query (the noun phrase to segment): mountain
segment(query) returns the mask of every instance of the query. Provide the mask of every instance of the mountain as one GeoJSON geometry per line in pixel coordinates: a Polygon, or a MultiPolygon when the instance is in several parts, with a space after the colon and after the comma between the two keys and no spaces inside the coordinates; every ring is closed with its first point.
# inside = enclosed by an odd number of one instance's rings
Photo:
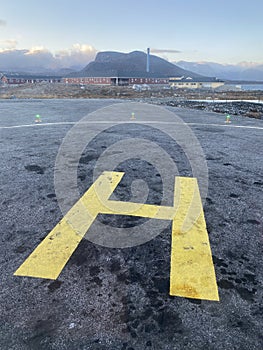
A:
{"type": "Polygon", "coordinates": [[[106,51],[108,52],[99,52],[96,56],[95,60],[91,62],[84,68],[78,72],[70,74],[71,77],[112,77],[116,76],[121,77],[170,77],[175,76],[196,77],[200,77],[200,75],[181,68],[161,58],[154,55],[150,55],[150,69],[148,74],[146,71],[146,66],[147,56],[144,52],[138,51],[134,51],[129,53],[125,53],[106,51]]]}
{"type": "Polygon", "coordinates": [[[38,75],[43,76],[41,75],[50,76],[65,76],[78,71],[83,67],[77,66],[72,66],[68,68],[62,68],[54,69],[46,68],[42,66],[36,66],[38,67],[30,66],[32,67],[27,67],[23,69],[19,68],[20,67],[15,67],[8,69],[0,69],[0,72],[5,74],[18,75],[16,76],[23,75],[38,75]]]}
{"type": "Polygon", "coordinates": [[[231,80],[236,80],[259,81],[263,81],[263,64],[251,63],[242,62],[242,63],[235,65],[225,65],[213,62],[193,62],[179,61],[174,63],[183,69],[190,70],[198,74],[209,76],[214,76],[220,79],[231,80]]]}
{"type": "Polygon", "coordinates": [[[63,68],[54,70],[48,69],[46,69],[42,67],[38,67],[34,68],[35,67],[31,68],[30,68],[23,70],[16,68],[8,70],[1,70],[0,72],[4,74],[18,76],[31,76],[35,75],[44,76],[56,76],[60,77],[65,76],[77,71],[77,69],[69,68],[63,68]]]}

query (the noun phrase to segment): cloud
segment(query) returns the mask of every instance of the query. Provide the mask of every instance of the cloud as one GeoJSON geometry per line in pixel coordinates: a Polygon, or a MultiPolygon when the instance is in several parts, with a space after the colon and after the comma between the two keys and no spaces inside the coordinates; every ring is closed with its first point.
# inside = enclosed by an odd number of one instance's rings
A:
{"type": "Polygon", "coordinates": [[[164,54],[163,53],[167,54],[172,53],[181,53],[181,51],[173,49],[161,49],[153,48],[149,51],[151,51],[151,53],[160,53],[164,54]]]}
{"type": "Polygon", "coordinates": [[[74,44],[72,48],[63,50],[53,53],[47,49],[41,46],[23,50],[11,48],[16,46],[16,41],[9,41],[5,40],[6,48],[8,43],[10,47],[0,50],[0,71],[10,70],[17,71],[30,71],[35,70],[40,72],[44,70],[54,70],[71,67],[82,68],[95,58],[97,51],[94,47],[84,44],[74,44]]]}
{"type": "Polygon", "coordinates": [[[78,43],[73,45],[71,49],[66,50],[62,50],[56,53],[55,55],[56,59],[58,59],[64,67],[68,67],[76,65],[81,65],[83,66],[94,59],[97,52],[95,48],[90,45],[84,44],[78,44],[78,43]]]}
{"type": "Polygon", "coordinates": [[[244,61],[237,64],[237,65],[244,68],[256,68],[263,65],[263,62],[248,62],[244,61]]]}
{"type": "Polygon", "coordinates": [[[6,26],[6,21],[1,19],[0,20],[0,26],[6,26]]]}
{"type": "Polygon", "coordinates": [[[17,40],[13,39],[8,39],[6,40],[0,40],[0,53],[6,50],[7,49],[14,49],[17,45],[17,40]]]}
{"type": "Polygon", "coordinates": [[[0,54],[0,70],[23,70],[39,68],[51,69],[56,66],[54,57],[51,52],[45,51],[39,51],[33,54],[29,50],[25,49],[25,50],[10,49],[8,50],[3,50],[0,54]]]}

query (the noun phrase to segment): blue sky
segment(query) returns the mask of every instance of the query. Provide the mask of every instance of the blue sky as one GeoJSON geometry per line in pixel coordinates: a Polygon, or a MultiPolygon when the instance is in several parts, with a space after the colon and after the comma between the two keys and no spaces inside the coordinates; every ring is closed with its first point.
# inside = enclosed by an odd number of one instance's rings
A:
{"type": "Polygon", "coordinates": [[[146,50],[147,46],[152,49],[167,50],[156,54],[172,61],[184,60],[189,61],[211,61],[229,64],[235,64],[243,61],[263,63],[263,0],[96,0],[1,0],[0,25],[0,52],[25,49],[33,57],[34,53],[43,51],[46,56],[51,54],[66,63],[71,64],[80,57],[79,63],[93,59],[96,52],[108,50],[126,52],[137,50],[146,50]],[[177,50],[181,52],[171,52],[177,50]]]}

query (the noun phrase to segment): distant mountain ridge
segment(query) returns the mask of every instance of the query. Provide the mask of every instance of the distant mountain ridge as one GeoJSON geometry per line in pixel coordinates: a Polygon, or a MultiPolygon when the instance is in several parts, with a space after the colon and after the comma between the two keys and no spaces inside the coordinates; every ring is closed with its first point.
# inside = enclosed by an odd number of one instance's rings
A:
{"type": "Polygon", "coordinates": [[[63,68],[54,70],[48,69],[46,69],[42,67],[31,67],[33,68],[28,68],[24,70],[18,69],[20,68],[15,68],[11,70],[1,70],[0,72],[7,75],[22,76],[33,76],[37,75],[42,76],[51,75],[49,76],[56,76],[60,77],[71,74],[72,73],[77,71],[77,69],[69,68],[63,68]]]}
{"type": "Polygon", "coordinates": [[[150,67],[149,72],[146,72],[146,67],[147,55],[143,52],[137,51],[126,53],[107,51],[105,52],[99,52],[96,56],[95,60],[78,72],[74,72],[68,76],[73,77],[143,77],[164,77],[162,78],[177,76],[182,76],[196,78],[201,77],[201,75],[181,68],[172,63],[169,62],[164,59],[154,55],[150,55],[150,67]]]}
{"type": "Polygon", "coordinates": [[[195,62],[179,61],[174,63],[183,69],[190,70],[198,74],[209,76],[214,76],[220,79],[230,80],[255,81],[263,81],[263,64],[242,63],[235,65],[225,65],[213,62],[195,62]]]}

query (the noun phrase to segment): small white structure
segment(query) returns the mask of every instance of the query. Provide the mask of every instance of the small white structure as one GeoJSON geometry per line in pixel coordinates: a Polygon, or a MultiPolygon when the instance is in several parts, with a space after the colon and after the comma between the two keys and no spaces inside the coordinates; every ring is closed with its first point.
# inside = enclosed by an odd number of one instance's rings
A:
{"type": "Polygon", "coordinates": [[[198,78],[186,77],[186,79],[183,75],[182,77],[173,77],[169,78],[169,82],[170,86],[174,88],[191,89],[215,89],[225,84],[224,81],[216,79],[217,78],[210,78],[202,77],[198,78]]]}

